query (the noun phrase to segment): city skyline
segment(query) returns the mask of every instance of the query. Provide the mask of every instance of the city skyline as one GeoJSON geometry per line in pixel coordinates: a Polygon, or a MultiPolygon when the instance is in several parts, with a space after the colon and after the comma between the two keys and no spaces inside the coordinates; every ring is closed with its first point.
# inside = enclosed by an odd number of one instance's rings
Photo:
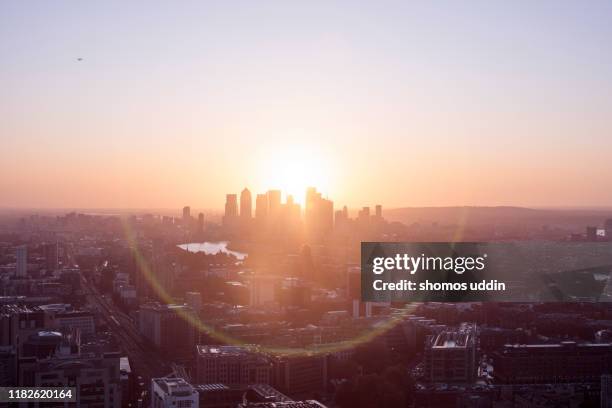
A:
{"type": "Polygon", "coordinates": [[[165,408],[431,408],[612,407],[612,23],[612,1],[401,1],[356,2],[345,0],[215,2],[210,0],[102,2],[0,0],[0,405],[165,408]]]}
{"type": "Polygon", "coordinates": [[[243,4],[239,7],[190,1],[177,8],[154,2],[144,5],[119,3],[89,4],[61,2],[30,7],[17,1],[0,4],[0,51],[2,58],[0,109],[3,148],[0,169],[1,206],[25,208],[178,208],[187,202],[222,209],[224,192],[248,184],[256,190],[276,189],[301,190],[309,183],[353,208],[375,196],[385,207],[471,205],[562,206],[610,206],[612,193],[607,187],[612,172],[609,161],[612,103],[610,3],[590,2],[588,6],[556,2],[491,4],[479,2],[461,6],[451,3],[389,3],[356,6],[345,2],[243,4]]]}

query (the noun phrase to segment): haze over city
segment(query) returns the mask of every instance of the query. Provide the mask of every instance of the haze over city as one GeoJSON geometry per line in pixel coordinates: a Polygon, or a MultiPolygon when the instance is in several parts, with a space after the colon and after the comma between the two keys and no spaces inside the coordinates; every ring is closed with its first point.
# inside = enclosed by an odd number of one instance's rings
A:
{"type": "Polygon", "coordinates": [[[0,406],[71,406],[82,408],[477,408],[612,407],[612,2],[608,1],[300,1],[30,1],[0,0],[0,406]]]}
{"type": "Polygon", "coordinates": [[[0,173],[1,207],[40,208],[179,208],[188,203],[197,208],[222,209],[224,194],[250,185],[256,192],[276,188],[291,192],[299,202],[308,184],[352,208],[380,203],[386,207],[466,205],[570,206],[607,206],[612,202],[610,152],[612,148],[609,119],[612,112],[612,58],[609,2],[528,2],[459,4],[450,2],[353,4],[342,2],[216,4],[196,1],[180,3],[123,3],[40,2],[35,8],[18,1],[0,4],[0,53],[2,61],[0,106],[2,145],[0,173]]]}

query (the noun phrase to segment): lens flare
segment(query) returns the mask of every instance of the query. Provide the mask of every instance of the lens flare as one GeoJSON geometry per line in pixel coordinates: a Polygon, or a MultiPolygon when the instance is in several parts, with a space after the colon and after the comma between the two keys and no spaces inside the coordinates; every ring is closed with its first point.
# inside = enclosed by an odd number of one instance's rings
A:
{"type": "MultiPolygon", "coordinates": [[[[405,307],[383,321],[373,325],[371,329],[351,339],[333,343],[328,343],[311,347],[271,347],[260,345],[249,344],[239,339],[233,337],[203,322],[195,316],[182,310],[177,310],[177,314],[191,325],[197,332],[204,333],[217,341],[230,345],[241,346],[251,351],[269,355],[289,357],[310,356],[334,353],[354,348],[359,345],[366,344],[395,327],[408,315],[413,312],[417,305],[408,303],[405,307]]],[[[158,281],[146,259],[138,247],[136,237],[129,224],[126,220],[121,220],[126,239],[131,248],[132,254],[137,264],[138,271],[163,302],[170,304],[174,302],[173,298],[158,281]]]]}

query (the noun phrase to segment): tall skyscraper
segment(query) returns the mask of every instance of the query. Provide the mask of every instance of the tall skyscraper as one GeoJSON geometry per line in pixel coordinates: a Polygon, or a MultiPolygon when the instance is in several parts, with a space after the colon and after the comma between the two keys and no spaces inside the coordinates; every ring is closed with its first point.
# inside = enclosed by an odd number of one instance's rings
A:
{"type": "Polygon", "coordinates": [[[321,198],[321,194],[316,191],[316,188],[312,187],[308,187],[306,192],[305,211],[305,215],[307,224],[314,215],[314,210],[317,200],[321,198]]]}
{"type": "Polygon", "coordinates": [[[285,203],[283,207],[284,207],[284,223],[290,228],[294,228],[301,223],[301,208],[299,204],[295,203],[292,195],[288,195],[285,203]]]}
{"type": "Polygon", "coordinates": [[[226,196],[225,211],[223,219],[223,225],[227,227],[236,227],[236,221],[238,217],[238,200],[236,194],[227,194],[226,196]]]}
{"type": "Polygon", "coordinates": [[[234,217],[238,216],[238,208],[237,195],[235,194],[227,194],[226,197],[225,212],[225,216],[228,217],[234,217]]]}
{"type": "Polygon", "coordinates": [[[357,222],[358,220],[359,225],[363,227],[367,227],[369,225],[370,221],[370,207],[365,206],[358,213],[357,222]]]}
{"type": "Polygon", "coordinates": [[[240,199],[240,217],[244,220],[250,220],[252,217],[252,199],[250,191],[246,188],[241,192],[240,199]]]}
{"type": "Polygon", "coordinates": [[[198,216],[198,233],[203,233],[204,229],[204,215],[203,213],[199,213],[198,216]]]}
{"type": "Polygon", "coordinates": [[[325,234],[329,233],[333,228],[334,213],[333,208],[333,201],[321,197],[321,193],[317,192],[313,186],[307,189],[306,195],[305,218],[307,231],[311,238],[318,239],[322,238],[325,234]]]}
{"type": "Polygon", "coordinates": [[[274,217],[278,216],[281,206],[281,190],[270,190],[267,192],[268,198],[268,212],[269,216],[274,217]]]}
{"type": "Polygon", "coordinates": [[[23,245],[16,248],[16,276],[23,277],[27,276],[27,246],[23,245]]]}
{"type": "Polygon", "coordinates": [[[325,199],[321,199],[319,205],[320,205],[319,216],[319,224],[321,229],[323,233],[329,233],[333,228],[333,221],[334,209],[332,200],[325,199]]]}
{"type": "Polygon", "coordinates": [[[268,198],[267,194],[257,194],[256,198],[255,217],[257,224],[261,226],[265,225],[268,213],[268,198]]]}
{"type": "Polygon", "coordinates": [[[382,218],[382,205],[376,205],[375,208],[375,214],[378,219],[382,218]]]}
{"type": "Polygon", "coordinates": [[[186,207],[183,207],[182,215],[184,220],[185,220],[190,218],[190,207],[188,206],[184,206],[186,207]]]}

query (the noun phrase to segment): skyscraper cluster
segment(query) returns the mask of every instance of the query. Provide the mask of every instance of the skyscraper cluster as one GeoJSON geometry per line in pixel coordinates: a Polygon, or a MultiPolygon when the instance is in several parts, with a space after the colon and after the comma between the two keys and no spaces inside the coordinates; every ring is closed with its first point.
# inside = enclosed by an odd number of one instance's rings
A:
{"type": "Polygon", "coordinates": [[[268,230],[275,231],[293,226],[297,226],[301,221],[301,209],[299,204],[295,203],[291,195],[287,196],[285,203],[282,203],[282,192],[279,190],[270,190],[265,193],[256,195],[254,217],[251,191],[246,188],[240,193],[239,202],[237,194],[227,194],[223,219],[223,226],[230,229],[250,229],[254,227],[259,230],[268,230]]]}
{"type": "Polygon", "coordinates": [[[321,193],[317,191],[314,187],[307,188],[306,196],[305,217],[307,232],[310,237],[318,238],[332,231],[334,223],[333,222],[334,218],[333,201],[327,199],[322,197],[321,193]]]}
{"type": "Polygon", "coordinates": [[[222,225],[230,232],[245,232],[268,233],[281,237],[291,236],[295,234],[303,234],[311,240],[321,240],[335,229],[345,231],[352,226],[363,229],[382,221],[382,205],[376,205],[374,214],[370,214],[370,207],[362,207],[355,221],[349,218],[348,208],[345,206],[340,210],[334,212],[334,205],[333,201],[325,197],[312,186],[306,190],[304,211],[291,195],[287,195],[285,202],[282,202],[282,192],[278,190],[272,190],[256,195],[254,212],[251,192],[246,188],[239,194],[227,194],[222,225]]]}

